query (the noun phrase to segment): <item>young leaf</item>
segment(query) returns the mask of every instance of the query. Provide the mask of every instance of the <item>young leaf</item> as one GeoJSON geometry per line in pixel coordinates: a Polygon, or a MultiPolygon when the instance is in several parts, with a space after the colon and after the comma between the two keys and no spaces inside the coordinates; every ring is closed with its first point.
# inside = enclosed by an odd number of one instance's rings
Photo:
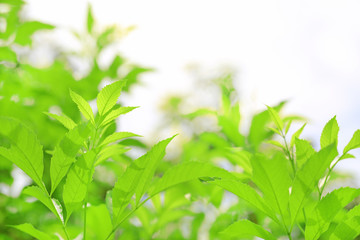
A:
{"type": "Polygon", "coordinates": [[[17,165],[21,169],[41,188],[46,191],[46,189],[42,179],[44,167],[43,162],[43,152],[42,147],[39,142],[35,134],[29,129],[18,121],[14,119],[4,117],[0,117],[0,134],[5,140],[9,144],[0,147],[0,155],[17,165]]]}
{"type": "Polygon", "coordinates": [[[321,148],[324,148],[329,145],[333,143],[337,146],[338,138],[339,127],[336,118],[336,116],[335,116],[330,120],[328,121],[323,130],[321,136],[320,140],[320,144],[321,148]]]}
{"type": "Polygon", "coordinates": [[[318,152],[312,155],[306,162],[301,169],[296,172],[295,178],[292,187],[289,204],[290,206],[291,221],[293,225],[297,217],[300,210],[305,204],[307,199],[312,192],[316,186],[319,180],[323,175],[325,171],[330,165],[331,163],[338,154],[335,143],[322,149],[318,152]]]}
{"type": "Polygon", "coordinates": [[[35,197],[36,198],[47,207],[50,211],[54,213],[54,214],[59,220],[63,222],[63,217],[62,212],[60,207],[58,212],[55,206],[57,206],[56,200],[52,199],[48,196],[46,192],[40,188],[36,186],[31,186],[26,188],[23,191],[24,194],[35,197]]]}
{"type": "Polygon", "coordinates": [[[65,222],[66,224],[73,211],[77,210],[82,204],[86,196],[88,185],[91,182],[94,169],[93,167],[96,155],[94,151],[90,151],[85,154],[81,156],[81,158],[77,160],[75,164],[71,167],[66,179],[63,190],[63,200],[65,205],[66,211],[66,217],[65,222]]]}
{"type": "Polygon", "coordinates": [[[101,164],[104,161],[112,157],[113,156],[117,156],[122,154],[130,150],[130,149],[122,145],[118,144],[114,144],[114,145],[107,146],[100,151],[98,155],[97,162],[96,160],[95,166],[97,166],[101,164]]]}
{"type": "Polygon", "coordinates": [[[116,103],[120,95],[122,87],[124,86],[125,82],[126,81],[117,81],[104,87],[100,92],[97,97],[97,105],[100,116],[102,116],[109,112],[114,106],[116,103]]]}
{"type": "Polygon", "coordinates": [[[99,147],[109,145],[107,144],[113,143],[122,139],[132,137],[139,137],[141,136],[133,133],[127,132],[116,132],[108,136],[100,143],[99,147]]]}
{"type": "Polygon", "coordinates": [[[339,161],[345,159],[354,158],[352,159],[356,158],[354,155],[347,153],[343,154],[339,159],[339,161]]]}
{"type": "Polygon", "coordinates": [[[101,123],[101,126],[104,126],[111,122],[117,118],[122,114],[125,114],[137,108],[138,107],[120,107],[111,111],[106,115],[104,119],[101,123]]]}
{"type": "Polygon", "coordinates": [[[353,149],[358,148],[360,147],[360,130],[356,130],[358,131],[355,131],[350,141],[346,146],[343,151],[344,154],[348,152],[353,149]]]}
{"type": "Polygon", "coordinates": [[[54,237],[53,237],[41,231],[34,228],[32,224],[26,223],[18,225],[11,225],[11,227],[15,228],[25,233],[26,233],[39,240],[54,240],[58,238],[54,237]]]}
{"type": "Polygon", "coordinates": [[[289,193],[289,189],[292,182],[287,170],[287,163],[285,158],[281,154],[276,154],[273,159],[267,159],[266,157],[258,155],[254,157],[251,162],[253,169],[253,175],[252,179],[256,185],[260,188],[264,195],[264,200],[271,206],[273,210],[280,214],[284,220],[288,212],[289,193]]]}
{"type": "Polygon", "coordinates": [[[270,240],[274,240],[278,239],[276,238],[269,232],[263,228],[263,227],[248,220],[240,220],[232,224],[220,233],[222,235],[226,237],[227,238],[242,238],[251,239],[255,236],[260,238],[263,239],[270,240]]]}
{"type": "Polygon", "coordinates": [[[319,239],[320,235],[326,231],[334,218],[339,212],[341,210],[357,197],[360,195],[360,189],[356,189],[347,187],[335,190],[324,197],[321,200],[315,207],[306,214],[306,220],[305,239],[319,239]]]}
{"type": "Polygon", "coordinates": [[[60,122],[63,126],[70,130],[76,127],[77,125],[72,119],[65,115],[64,114],[60,116],[61,115],[51,114],[53,113],[43,112],[50,117],[51,117],[55,119],[60,122]]]}
{"type": "Polygon", "coordinates": [[[300,168],[301,168],[306,161],[316,152],[312,146],[311,145],[309,141],[296,138],[295,140],[296,156],[296,163],[299,169],[300,168]]]}
{"type": "Polygon", "coordinates": [[[92,8],[90,4],[88,5],[87,20],[87,29],[88,33],[92,33],[94,23],[94,19],[92,11],[92,8]]]}
{"type": "Polygon", "coordinates": [[[280,148],[284,150],[285,148],[281,143],[275,140],[268,140],[267,143],[275,146],[280,148]]]}
{"type": "Polygon", "coordinates": [[[56,188],[67,173],[71,165],[75,160],[76,155],[84,144],[84,142],[88,137],[90,133],[90,130],[87,125],[83,124],[67,132],[60,142],[55,148],[54,153],[51,159],[50,171],[51,183],[51,193],[52,195],[56,188]]]}
{"type": "Polygon", "coordinates": [[[291,119],[290,119],[286,126],[285,131],[285,136],[287,134],[289,130],[293,120],[291,119]]]}
{"type": "Polygon", "coordinates": [[[301,134],[303,130],[306,125],[306,124],[307,123],[303,124],[301,128],[295,132],[292,136],[290,144],[290,147],[293,147],[295,143],[295,139],[300,137],[301,134]]]}
{"type": "Polygon", "coordinates": [[[280,132],[283,130],[284,126],[282,121],[280,117],[279,116],[278,112],[276,110],[269,106],[267,106],[268,111],[272,119],[280,132]]]}
{"type": "Polygon", "coordinates": [[[91,108],[87,101],[79,95],[71,90],[70,91],[70,95],[72,99],[76,104],[80,111],[86,119],[91,121],[94,125],[95,123],[93,113],[91,108]]]}
{"type": "Polygon", "coordinates": [[[116,226],[121,219],[119,218],[129,203],[134,193],[136,194],[136,207],[140,201],[142,196],[147,189],[153,176],[159,162],[163,158],[165,154],[165,148],[169,143],[175,136],[157,143],[149,152],[132,162],[127,168],[124,174],[119,178],[114,187],[112,191],[113,209],[113,224],[116,226]]]}

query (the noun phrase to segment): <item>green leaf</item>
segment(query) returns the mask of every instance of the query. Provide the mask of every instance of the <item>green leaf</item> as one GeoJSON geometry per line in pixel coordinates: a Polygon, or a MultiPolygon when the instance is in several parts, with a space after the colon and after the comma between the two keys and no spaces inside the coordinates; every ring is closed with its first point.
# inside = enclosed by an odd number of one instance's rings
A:
{"type": "Polygon", "coordinates": [[[76,127],[77,125],[73,120],[64,114],[60,116],[61,115],[51,114],[53,113],[43,112],[50,117],[51,117],[55,119],[60,122],[63,126],[70,130],[76,127]]]}
{"type": "Polygon", "coordinates": [[[242,238],[251,239],[255,236],[263,239],[270,240],[274,240],[278,239],[276,238],[269,232],[263,228],[263,227],[248,220],[240,220],[232,224],[220,233],[222,235],[228,238],[237,238],[235,239],[242,238]]]}
{"type": "Polygon", "coordinates": [[[95,123],[93,113],[91,108],[87,101],[79,95],[71,90],[70,91],[70,95],[72,99],[75,103],[79,109],[80,111],[86,119],[91,121],[94,125],[95,123]]]}
{"type": "Polygon", "coordinates": [[[353,155],[348,153],[344,154],[339,158],[339,161],[345,159],[353,158],[353,159],[357,158],[353,155]]]}
{"type": "Polygon", "coordinates": [[[62,212],[62,208],[60,204],[61,203],[58,203],[56,199],[52,199],[49,197],[47,192],[36,186],[32,186],[25,188],[23,191],[24,194],[32,196],[36,198],[47,207],[50,211],[54,213],[54,214],[59,220],[63,222],[64,221],[62,212]]]}
{"type": "Polygon", "coordinates": [[[350,141],[346,146],[343,151],[343,153],[346,153],[353,149],[360,148],[360,130],[356,130],[358,131],[355,131],[350,141]]]}
{"type": "Polygon", "coordinates": [[[335,143],[336,147],[338,142],[338,137],[339,127],[336,118],[336,116],[335,116],[330,120],[328,121],[323,130],[321,136],[320,140],[320,144],[321,148],[324,148],[329,145],[335,143]]]}
{"type": "Polygon", "coordinates": [[[91,206],[87,208],[86,223],[87,221],[87,229],[86,227],[87,232],[86,236],[90,239],[106,239],[106,238],[111,231],[113,226],[112,225],[111,218],[105,204],[100,204],[102,205],[95,206],[91,206]]]}
{"type": "Polygon", "coordinates": [[[280,223],[274,213],[275,212],[271,210],[269,206],[265,201],[256,191],[256,190],[248,185],[241,182],[237,180],[227,179],[216,179],[212,182],[215,184],[236,195],[247,202],[251,205],[270,217],[271,218],[275,221],[275,222],[280,223]]]}
{"type": "Polygon", "coordinates": [[[293,226],[298,214],[305,204],[308,198],[317,185],[319,180],[323,175],[325,171],[329,167],[331,163],[338,154],[335,143],[322,149],[318,152],[312,155],[306,162],[301,169],[296,172],[295,178],[293,183],[291,192],[289,206],[290,204],[290,212],[293,226]]]}
{"type": "Polygon", "coordinates": [[[293,120],[291,119],[290,119],[286,126],[285,131],[285,136],[287,134],[289,130],[293,120]]]}
{"type": "Polygon", "coordinates": [[[75,162],[75,158],[79,151],[84,145],[85,140],[87,139],[90,133],[90,130],[87,125],[83,124],[67,132],[59,143],[55,148],[54,153],[51,159],[50,171],[51,183],[51,196],[56,188],[67,173],[72,163],[75,162]]]}
{"type": "Polygon", "coordinates": [[[205,108],[200,108],[202,109],[199,109],[191,113],[187,114],[184,115],[184,117],[192,120],[193,119],[197,117],[198,117],[206,115],[216,115],[217,112],[213,110],[205,108]]]}
{"type": "Polygon", "coordinates": [[[116,132],[108,136],[100,143],[99,147],[109,145],[107,144],[113,143],[122,139],[132,137],[139,137],[141,136],[133,133],[127,132],[116,132]]]}
{"type": "Polygon", "coordinates": [[[264,156],[256,155],[251,161],[253,169],[253,175],[252,179],[254,182],[260,189],[263,193],[265,201],[271,206],[273,210],[280,214],[284,220],[288,213],[289,191],[292,181],[288,174],[287,165],[287,160],[280,154],[276,154],[273,159],[268,159],[264,156]]]}
{"type": "Polygon", "coordinates": [[[167,170],[160,180],[155,183],[149,190],[149,196],[153,196],[169,188],[179,184],[194,180],[205,177],[207,177],[211,180],[218,178],[235,179],[237,178],[230,173],[223,169],[216,167],[212,165],[198,162],[189,162],[177,165],[167,170]]]}
{"type": "Polygon", "coordinates": [[[92,8],[90,4],[88,5],[87,18],[87,29],[88,33],[92,33],[93,29],[94,21],[93,13],[92,12],[92,8]]]}
{"type": "Polygon", "coordinates": [[[323,233],[329,228],[330,224],[334,218],[340,211],[357,197],[360,195],[360,189],[356,189],[347,187],[335,190],[323,197],[320,202],[316,205],[314,209],[310,210],[306,215],[306,220],[305,239],[319,239],[320,235],[323,233]]]}
{"type": "Polygon", "coordinates": [[[296,163],[299,169],[300,168],[301,168],[306,161],[316,152],[312,146],[311,145],[309,141],[296,138],[295,140],[296,156],[296,163]]]}
{"type": "Polygon", "coordinates": [[[65,224],[67,222],[73,211],[74,211],[81,207],[85,198],[87,193],[88,185],[92,179],[94,168],[94,163],[96,159],[96,155],[94,151],[90,151],[82,155],[75,163],[70,169],[69,173],[67,175],[63,190],[63,200],[65,205],[66,211],[66,215],[65,224]]]}
{"type": "Polygon", "coordinates": [[[122,87],[124,86],[125,82],[126,81],[117,81],[104,87],[100,92],[97,97],[97,105],[100,116],[102,116],[109,112],[114,106],[116,103],[120,95],[122,87]]]}
{"type": "Polygon", "coordinates": [[[265,142],[272,145],[273,145],[282,149],[285,150],[285,147],[279,142],[275,140],[269,140],[265,142]]]}
{"type": "Polygon", "coordinates": [[[130,150],[130,148],[128,148],[122,145],[118,144],[114,144],[114,145],[107,146],[100,151],[98,155],[97,162],[96,160],[95,166],[97,166],[99,165],[106,160],[114,156],[118,156],[130,150]]]}
{"type": "Polygon", "coordinates": [[[155,145],[151,150],[144,155],[132,162],[127,168],[123,175],[119,178],[114,187],[112,191],[113,209],[113,222],[115,226],[117,225],[120,220],[121,215],[129,203],[134,193],[135,193],[136,197],[135,205],[137,206],[140,202],[141,198],[149,186],[151,182],[151,180],[160,161],[165,155],[165,148],[169,143],[175,136],[164,140],[155,145]]]}
{"type": "Polygon", "coordinates": [[[271,107],[266,105],[269,113],[273,121],[277,127],[280,132],[282,132],[282,131],[284,127],[283,123],[277,111],[271,107]]]}
{"type": "Polygon", "coordinates": [[[24,125],[14,119],[4,117],[0,117],[0,136],[4,138],[7,143],[7,146],[0,146],[0,155],[17,165],[21,169],[41,188],[46,191],[46,189],[42,179],[44,167],[43,162],[43,151],[42,147],[35,134],[29,129],[24,125]]]}
{"type": "Polygon", "coordinates": [[[34,228],[33,225],[32,225],[28,223],[23,223],[25,224],[15,225],[10,225],[10,226],[19,230],[30,235],[31,236],[39,240],[53,240],[58,238],[56,238],[51,236],[41,231],[34,228]]]}
{"type": "Polygon", "coordinates": [[[8,47],[0,47],[0,61],[6,61],[16,63],[17,61],[17,56],[15,52],[13,51],[8,47]]]}
{"type": "Polygon", "coordinates": [[[120,116],[120,115],[125,114],[139,107],[120,107],[111,111],[106,115],[104,119],[101,123],[101,124],[99,125],[104,126],[111,122],[120,116]]]}
{"type": "Polygon", "coordinates": [[[306,125],[306,124],[307,123],[303,124],[301,128],[296,131],[292,136],[290,144],[290,147],[293,147],[295,143],[295,139],[300,137],[301,134],[303,130],[306,125]]]}
{"type": "Polygon", "coordinates": [[[26,22],[20,25],[17,30],[14,42],[23,46],[31,44],[32,41],[31,38],[34,33],[40,30],[49,30],[54,29],[54,26],[47,24],[42,23],[37,21],[28,21],[30,22],[26,22]]]}
{"type": "Polygon", "coordinates": [[[360,205],[357,205],[349,211],[348,211],[344,217],[343,221],[340,222],[336,227],[333,232],[330,236],[329,240],[352,240],[356,238],[360,233],[360,205]]]}

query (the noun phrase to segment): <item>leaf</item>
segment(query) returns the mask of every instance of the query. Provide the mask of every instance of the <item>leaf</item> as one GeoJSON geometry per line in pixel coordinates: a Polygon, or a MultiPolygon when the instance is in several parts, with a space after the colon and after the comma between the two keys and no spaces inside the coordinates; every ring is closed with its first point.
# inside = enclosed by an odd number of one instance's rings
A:
{"type": "Polygon", "coordinates": [[[203,116],[206,115],[216,115],[216,111],[209,109],[205,108],[201,108],[191,113],[183,115],[184,117],[189,119],[191,120],[197,117],[203,116]]]}
{"type": "Polygon", "coordinates": [[[280,132],[282,132],[282,131],[284,127],[283,123],[277,111],[271,107],[266,105],[266,106],[271,117],[273,121],[277,127],[280,132]]]}
{"type": "Polygon", "coordinates": [[[113,143],[122,139],[132,137],[139,137],[141,136],[133,133],[127,132],[116,132],[108,136],[100,143],[99,147],[107,145],[111,143],[113,143]]]}
{"type": "Polygon", "coordinates": [[[332,144],[322,149],[318,152],[312,155],[306,162],[301,169],[296,172],[295,178],[293,183],[291,192],[289,205],[290,205],[291,222],[291,226],[293,226],[298,214],[305,204],[307,199],[312,192],[316,186],[319,180],[323,175],[325,171],[329,167],[331,163],[338,154],[336,149],[336,145],[332,144]]]}
{"type": "Polygon", "coordinates": [[[51,196],[56,188],[67,173],[72,163],[75,162],[75,158],[80,149],[84,146],[84,142],[88,137],[90,133],[90,130],[87,125],[83,124],[67,132],[60,142],[55,148],[54,153],[51,159],[50,171],[51,183],[51,196]]]}
{"type": "Polygon", "coordinates": [[[120,95],[122,87],[124,86],[125,82],[126,81],[117,81],[104,87],[100,92],[97,97],[97,105],[100,116],[102,116],[109,112],[114,106],[116,103],[120,95]]]}
{"type": "Polygon", "coordinates": [[[81,207],[86,196],[87,192],[88,185],[92,179],[94,168],[94,164],[96,155],[94,151],[90,151],[83,155],[82,155],[70,169],[69,173],[67,175],[63,190],[63,200],[65,205],[66,211],[66,215],[65,224],[67,222],[73,211],[74,211],[81,207]]]}
{"type": "Polygon", "coordinates": [[[35,134],[29,129],[24,125],[14,119],[4,117],[0,117],[0,136],[4,138],[7,143],[7,146],[0,146],[0,155],[17,165],[21,169],[41,188],[46,191],[46,188],[42,180],[43,172],[44,168],[43,163],[43,150],[35,134]]]}
{"type": "Polygon", "coordinates": [[[296,138],[295,140],[296,156],[296,163],[299,169],[300,168],[301,168],[306,161],[316,152],[312,146],[311,145],[309,141],[296,138]]]}
{"type": "Polygon", "coordinates": [[[241,182],[237,180],[231,179],[216,179],[212,182],[215,184],[236,195],[247,202],[251,205],[256,208],[260,211],[267,215],[271,218],[276,222],[280,224],[277,218],[266,202],[264,200],[256,191],[256,190],[248,185],[241,182]]]}
{"type": "Polygon", "coordinates": [[[287,134],[289,130],[293,120],[291,118],[286,126],[285,131],[285,136],[287,134]]]}
{"type": "Polygon", "coordinates": [[[275,140],[269,140],[265,142],[268,142],[266,143],[273,145],[282,149],[285,150],[284,146],[279,142],[275,140]]]}
{"type": "Polygon", "coordinates": [[[34,33],[40,30],[49,30],[54,29],[54,26],[47,24],[42,23],[37,21],[31,21],[21,24],[17,29],[17,30],[14,42],[23,46],[31,44],[32,41],[31,38],[34,33]]]}
{"type": "Polygon", "coordinates": [[[210,178],[210,180],[217,178],[236,179],[236,177],[230,173],[223,169],[214,166],[209,164],[197,162],[188,162],[181,164],[177,165],[167,170],[159,181],[158,181],[150,188],[149,192],[149,196],[153,196],[169,188],[179,184],[194,180],[201,178],[206,177],[210,178]]]}
{"type": "Polygon", "coordinates": [[[93,29],[94,21],[93,13],[92,12],[92,8],[90,4],[88,5],[87,18],[87,29],[88,33],[92,33],[93,29]]]}
{"type": "Polygon", "coordinates": [[[329,228],[330,224],[334,218],[339,212],[341,210],[357,197],[360,195],[360,189],[356,189],[347,187],[343,188],[337,189],[328,194],[320,200],[320,202],[310,211],[306,215],[306,220],[305,239],[319,239],[320,235],[326,231],[329,228]]]}
{"type": "Polygon", "coordinates": [[[87,229],[87,238],[92,239],[106,239],[106,238],[111,231],[113,227],[112,225],[111,218],[105,204],[95,206],[91,206],[87,208],[87,213],[86,218],[87,226],[86,231],[87,229]]]}
{"type": "Polygon", "coordinates": [[[106,115],[103,121],[102,121],[100,125],[103,126],[104,126],[111,122],[117,118],[122,114],[125,114],[139,107],[120,107],[118,108],[113,110],[106,115]]]}
{"type": "Polygon", "coordinates": [[[49,194],[37,186],[32,186],[25,188],[23,191],[24,194],[32,196],[36,198],[47,207],[50,211],[54,213],[54,214],[59,220],[63,222],[63,218],[61,204],[57,211],[57,208],[58,204],[55,199],[51,199],[47,194],[49,194]]]}
{"type": "Polygon", "coordinates": [[[307,123],[303,124],[301,128],[296,131],[292,136],[290,144],[290,147],[293,147],[295,143],[295,139],[300,137],[301,134],[303,130],[306,125],[306,124],[307,123]]]}
{"type": "Polygon", "coordinates": [[[56,238],[51,236],[45,233],[34,228],[33,225],[32,225],[28,223],[23,223],[25,224],[15,225],[10,225],[10,226],[19,230],[30,235],[35,238],[39,240],[53,240],[58,238],[56,238]]]}
{"type": "Polygon", "coordinates": [[[121,215],[129,203],[134,193],[135,193],[136,197],[136,201],[135,205],[137,206],[140,201],[142,196],[147,189],[150,183],[159,162],[163,158],[165,154],[165,149],[168,144],[175,136],[164,140],[155,145],[151,150],[144,155],[132,162],[127,168],[123,175],[119,178],[114,187],[112,191],[113,209],[113,224],[116,226],[118,223],[121,215]]]}
{"type": "Polygon", "coordinates": [[[111,145],[106,147],[102,149],[98,155],[97,162],[96,160],[95,166],[97,166],[101,164],[104,161],[114,156],[117,156],[122,154],[130,150],[130,148],[126,148],[125,146],[118,144],[114,144],[116,145],[111,145]]]}
{"type": "Polygon", "coordinates": [[[256,155],[251,161],[253,169],[253,175],[252,179],[254,182],[260,189],[263,193],[264,199],[272,208],[275,211],[281,215],[284,220],[288,213],[289,191],[292,182],[290,176],[286,173],[288,173],[286,159],[280,154],[276,154],[273,159],[268,159],[264,156],[256,155]]]}
{"type": "Polygon", "coordinates": [[[78,107],[80,111],[86,119],[91,121],[94,125],[95,123],[93,113],[91,108],[87,101],[79,95],[71,90],[70,91],[70,95],[72,99],[78,107]]]}
{"type": "Polygon", "coordinates": [[[345,147],[343,151],[344,154],[348,152],[353,149],[360,148],[360,130],[356,130],[358,131],[355,131],[350,141],[345,147]]]}
{"type": "Polygon", "coordinates": [[[270,240],[276,240],[276,238],[269,232],[263,228],[263,227],[248,220],[240,220],[232,224],[225,229],[220,234],[228,238],[237,238],[235,239],[242,238],[251,239],[255,236],[263,239],[270,240]]]}
{"type": "Polygon", "coordinates": [[[339,127],[336,118],[336,116],[335,116],[330,120],[328,121],[323,130],[321,136],[320,140],[320,144],[321,148],[324,148],[329,145],[333,143],[337,146],[338,141],[338,137],[339,127]]]}
{"type": "Polygon", "coordinates": [[[60,122],[63,126],[70,130],[76,127],[77,125],[72,119],[67,116],[63,114],[64,115],[58,115],[46,112],[43,112],[50,117],[51,117],[55,119],[60,122]]]}
{"type": "Polygon", "coordinates": [[[0,47],[0,61],[6,61],[16,63],[17,61],[17,56],[15,52],[8,47],[0,47]]]}
{"type": "Polygon", "coordinates": [[[352,158],[354,158],[352,159],[356,158],[354,155],[347,153],[345,154],[344,154],[339,158],[339,162],[341,160],[352,158]]]}
{"type": "Polygon", "coordinates": [[[349,211],[346,214],[343,219],[336,227],[330,236],[329,240],[352,240],[356,238],[360,233],[360,205],[357,205],[349,211]]]}

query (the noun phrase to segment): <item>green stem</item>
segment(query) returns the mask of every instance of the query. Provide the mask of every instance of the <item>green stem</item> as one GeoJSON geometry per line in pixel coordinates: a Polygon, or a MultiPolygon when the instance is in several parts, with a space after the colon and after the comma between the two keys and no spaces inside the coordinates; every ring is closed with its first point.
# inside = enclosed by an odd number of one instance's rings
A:
{"type": "Polygon", "coordinates": [[[63,223],[62,227],[63,225],[63,229],[67,240],[70,240],[70,238],[66,229],[65,225],[63,223]]]}
{"type": "Polygon", "coordinates": [[[88,194],[86,193],[86,196],[84,204],[84,218],[83,233],[84,233],[83,236],[83,240],[86,240],[86,226],[87,210],[87,200],[88,196],[87,196],[88,194]]]}
{"type": "Polygon", "coordinates": [[[329,179],[330,175],[334,168],[344,155],[345,153],[341,155],[338,159],[329,169],[328,173],[326,175],[323,186],[322,186],[320,191],[319,194],[319,200],[321,199],[323,192],[327,183],[329,179]]]}
{"type": "Polygon", "coordinates": [[[294,158],[292,156],[287,143],[286,138],[282,131],[280,131],[281,135],[280,135],[283,139],[285,146],[285,151],[288,156],[290,162],[292,167],[293,173],[295,176],[296,171],[294,158]]]}

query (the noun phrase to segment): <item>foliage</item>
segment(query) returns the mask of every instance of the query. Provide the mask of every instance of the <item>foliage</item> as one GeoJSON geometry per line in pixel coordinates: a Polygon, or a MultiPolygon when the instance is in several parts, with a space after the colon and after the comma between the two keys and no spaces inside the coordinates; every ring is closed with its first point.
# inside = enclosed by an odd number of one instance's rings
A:
{"type": "Polygon", "coordinates": [[[48,67],[37,67],[28,62],[20,49],[34,48],[33,35],[40,31],[52,31],[55,27],[41,22],[21,20],[19,13],[24,2],[1,0],[9,11],[2,11],[0,17],[6,20],[6,29],[1,32],[0,61],[0,86],[1,90],[0,109],[0,181],[2,185],[0,197],[0,239],[7,239],[179,239],[304,239],[356,239],[360,234],[359,188],[346,186],[334,188],[331,184],[337,183],[335,168],[340,161],[356,157],[350,152],[360,147],[360,129],[356,132],[341,152],[338,146],[339,127],[335,116],[326,124],[321,133],[319,149],[315,149],[312,142],[300,137],[306,127],[305,118],[293,115],[284,117],[282,113],[286,101],[265,109],[251,117],[250,126],[244,125],[240,104],[237,100],[231,73],[215,80],[220,93],[220,103],[218,107],[203,107],[184,113],[179,110],[184,99],[172,98],[167,116],[186,129],[149,147],[139,139],[140,135],[129,132],[118,131],[117,118],[137,108],[124,106],[118,101],[122,92],[129,92],[132,85],[137,83],[139,75],[151,69],[126,64],[123,57],[116,55],[108,67],[100,67],[98,60],[100,55],[116,41],[115,35],[120,31],[119,27],[113,26],[102,31],[98,31],[91,6],[88,7],[85,33],[73,33],[80,41],[84,38],[92,40],[94,46],[87,58],[91,68],[79,77],[69,58],[84,57],[79,53],[62,52],[48,67]],[[18,177],[12,175],[19,169],[31,179],[19,196],[5,191],[6,187],[12,190],[18,177]],[[167,157],[166,149],[169,144],[176,145],[177,153],[167,157]],[[204,121],[214,123],[210,128],[201,128],[204,121]],[[121,68],[129,68],[125,75],[121,68]],[[180,139],[181,143],[176,143],[173,138],[180,139]]]}

